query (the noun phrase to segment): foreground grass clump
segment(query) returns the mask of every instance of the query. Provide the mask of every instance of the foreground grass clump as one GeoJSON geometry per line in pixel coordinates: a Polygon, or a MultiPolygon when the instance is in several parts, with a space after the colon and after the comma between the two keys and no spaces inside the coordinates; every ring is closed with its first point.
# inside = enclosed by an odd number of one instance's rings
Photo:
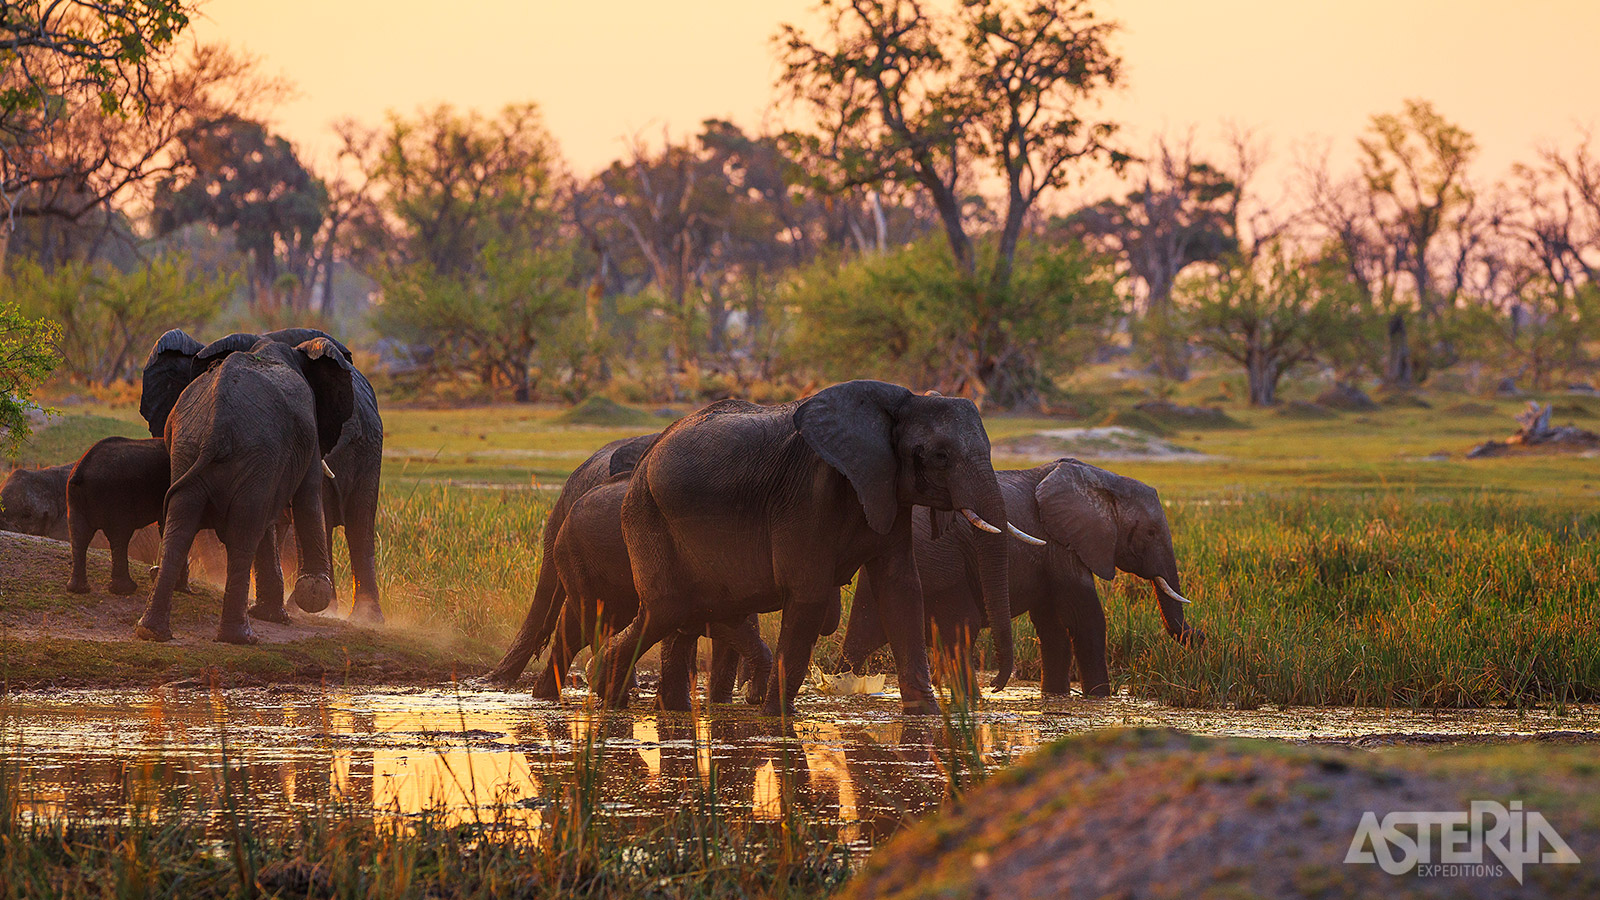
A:
{"type": "Polygon", "coordinates": [[[1180,705],[1363,705],[1417,707],[1462,707],[1592,702],[1600,698],[1600,587],[1594,579],[1594,561],[1600,557],[1600,515],[1542,501],[1494,496],[1356,495],[1309,491],[1288,496],[1174,504],[1170,510],[1191,618],[1210,638],[1197,652],[1178,646],[1162,633],[1149,586],[1124,576],[1105,591],[1112,670],[1136,694],[1180,705]]]}

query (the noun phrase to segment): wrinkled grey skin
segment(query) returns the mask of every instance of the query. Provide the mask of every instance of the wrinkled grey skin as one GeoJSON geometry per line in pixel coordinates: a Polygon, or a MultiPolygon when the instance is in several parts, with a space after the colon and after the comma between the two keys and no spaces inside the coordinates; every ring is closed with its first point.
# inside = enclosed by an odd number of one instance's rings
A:
{"type": "Polygon", "coordinates": [[[291,507],[301,552],[301,569],[291,600],[308,612],[322,611],[334,598],[322,505],[324,475],[319,461],[337,442],[354,409],[353,368],[333,341],[321,337],[295,347],[265,339],[246,349],[227,339],[213,344],[225,347],[206,361],[208,367],[186,386],[164,422],[172,478],[165,502],[162,562],[150,602],[134,633],[142,640],[171,640],[170,601],[195,534],[202,527],[213,527],[227,550],[228,568],[217,640],[235,643],[255,643],[246,613],[252,565],[256,573],[257,598],[249,614],[264,620],[286,622],[275,523],[284,507],[291,507]]]}
{"type": "MultiPolygon", "coordinates": [[[[323,480],[326,541],[331,545],[334,528],[345,527],[354,583],[353,619],[377,623],[383,621],[376,568],[376,517],[381,479],[383,426],[374,391],[365,377],[352,366],[355,409],[340,435],[338,442],[323,459],[336,478],[323,480]]],[[[258,335],[237,333],[205,347],[177,328],[160,338],[145,365],[140,409],[155,437],[163,436],[165,420],[182,392],[214,359],[240,349],[247,349],[261,338],[293,346],[321,337],[336,345],[347,362],[353,359],[349,349],[335,339],[317,329],[295,328],[258,335]]]]}
{"type": "MultiPolygon", "coordinates": [[[[1110,693],[1106,656],[1106,620],[1093,576],[1111,580],[1119,570],[1150,581],[1168,634],[1184,644],[1199,644],[1204,633],[1186,623],[1182,605],[1154,586],[1153,579],[1163,577],[1176,593],[1182,591],[1170,529],[1156,490],[1143,483],[1070,458],[1030,469],[996,471],[1011,524],[1048,542],[1042,547],[1011,540],[1008,565],[1012,614],[1028,614],[1039,637],[1043,665],[1042,694],[1068,694],[1075,654],[1085,696],[1101,697],[1110,693]]],[[[917,562],[930,637],[935,629],[942,644],[968,650],[975,634],[989,622],[979,601],[974,543],[977,530],[959,517],[918,509],[915,526],[917,562]]],[[[877,609],[877,584],[863,578],[856,593],[844,647],[845,664],[860,671],[867,657],[886,642],[877,609]]]]}
{"type": "MultiPolygon", "coordinates": [[[[86,573],[87,551],[96,532],[104,532],[112,552],[112,573],[109,587],[110,593],[127,596],[139,590],[129,571],[129,544],[136,531],[153,524],[160,526],[166,492],[170,481],[170,462],[164,440],[111,437],[95,443],[72,467],[66,490],[72,555],[72,571],[66,590],[82,594],[90,590],[86,573]]],[[[177,590],[187,592],[187,575],[180,578],[177,590]]]]}
{"type": "MultiPolygon", "coordinates": [[[[880,598],[883,626],[894,649],[904,709],[915,714],[937,711],[923,635],[922,596],[912,551],[912,506],[971,510],[1004,531],[1005,509],[990,461],[990,445],[977,409],[970,401],[915,395],[903,387],[876,381],[855,381],[829,387],[807,400],[771,407],[724,400],[677,421],[647,450],[634,473],[623,506],[623,529],[642,612],[605,650],[598,693],[608,705],[623,705],[633,663],[645,651],[687,624],[783,610],[777,660],[762,709],[771,716],[788,712],[808,669],[812,649],[839,589],[863,567],[884,588],[880,598]]],[[[1005,534],[978,539],[984,596],[995,628],[1000,668],[997,685],[1003,686],[1012,670],[1005,534]]]]}
{"type": "Polygon", "coordinates": [[[555,541],[563,522],[578,499],[616,474],[631,472],[641,455],[660,435],[656,433],[613,441],[603,446],[575,469],[565,483],[547,518],[541,538],[541,564],[533,600],[516,637],[497,665],[484,677],[487,681],[507,687],[515,684],[530,661],[540,653],[554,632],[567,596],[553,564],[555,541]]]}
{"type": "Polygon", "coordinates": [[[11,472],[0,487],[0,530],[48,537],[65,541],[69,537],[67,512],[66,487],[73,464],[35,469],[18,469],[11,472]]]}
{"type": "MultiPolygon", "coordinates": [[[[621,509],[629,484],[629,472],[623,472],[578,497],[559,528],[551,556],[566,597],[557,622],[550,660],[533,690],[536,697],[559,698],[561,679],[579,650],[593,643],[598,634],[614,634],[631,624],[640,607],[621,526],[621,509]]],[[[696,643],[702,631],[714,639],[710,694],[711,703],[730,703],[741,658],[749,667],[747,703],[761,704],[772,666],[772,654],[760,637],[758,617],[751,613],[738,620],[682,629],[668,636],[663,644],[658,705],[668,710],[688,710],[694,676],[696,643]]]]}
{"type": "MultiPolygon", "coordinates": [[[[530,660],[537,656],[554,635],[558,635],[549,660],[533,691],[536,697],[559,699],[562,678],[575,655],[594,638],[599,623],[612,633],[626,626],[636,614],[638,602],[625,549],[620,543],[620,502],[588,507],[591,515],[585,523],[569,531],[563,528],[575,506],[591,492],[617,478],[625,481],[641,456],[660,433],[612,441],[578,466],[567,480],[546,521],[541,540],[543,561],[530,608],[515,640],[486,679],[502,686],[514,685],[530,660]],[[589,602],[573,602],[555,561],[562,555],[569,557],[569,570],[587,569],[593,590],[589,602]],[[567,539],[558,554],[558,537],[564,533],[567,539]],[[597,621],[597,610],[604,607],[604,623],[597,621]],[[607,543],[606,536],[616,533],[618,539],[607,543]]],[[[728,702],[742,655],[731,649],[714,657],[712,702],[728,702]]],[[[741,632],[739,648],[754,667],[770,666],[770,652],[756,633],[754,645],[747,640],[752,631],[741,632]]],[[[663,668],[663,684],[682,682],[686,693],[693,665],[691,640],[687,658],[680,652],[675,658],[679,669],[663,668]]],[[[759,668],[764,691],[764,668],[759,668]]]]}

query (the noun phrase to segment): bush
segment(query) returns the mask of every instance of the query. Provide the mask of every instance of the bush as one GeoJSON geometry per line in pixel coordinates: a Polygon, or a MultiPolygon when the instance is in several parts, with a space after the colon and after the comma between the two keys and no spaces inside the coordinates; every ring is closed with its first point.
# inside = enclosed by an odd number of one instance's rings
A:
{"type": "Polygon", "coordinates": [[[77,382],[105,386],[118,379],[131,378],[140,370],[148,350],[164,331],[176,327],[195,330],[215,317],[236,286],[234,276],[201,273],[182,255],[158,257],[143,268],[122,272],[106,264],[69,263],[49,272],[25,258],[12,261],[10,277],[0,281],[0,292],[12,299],[25,314],[50,321],[58,327],[54,339],[64,371],[77,382]]]}

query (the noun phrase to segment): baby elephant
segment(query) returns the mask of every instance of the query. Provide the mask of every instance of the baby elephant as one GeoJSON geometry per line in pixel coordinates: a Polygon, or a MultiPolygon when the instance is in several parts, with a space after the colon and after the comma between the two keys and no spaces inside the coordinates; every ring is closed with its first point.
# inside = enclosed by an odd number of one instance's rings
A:
{"type": "Polygon", "coordinates": [[[0,486],[0,530],[64,540],[68,538],[67,514],[65,494],[72,463],[53,467],[34,469],[18,469],[11,472],[0,486]]]}
{"type": "Polygon", "coordinates": [[[147,525],[161,525],[165,495],[170,481],[170,462],[163,440],[110,437],[95,443],[72,468],[66,487],[67,509],[73,557],[71,577],[66,590],[76,593],[87,593],[86,552],[95,534],[104,530],[112,552],[111,593],[127,596],[139,590],[129,571],[128,546],[134,533],[147,525]]]}

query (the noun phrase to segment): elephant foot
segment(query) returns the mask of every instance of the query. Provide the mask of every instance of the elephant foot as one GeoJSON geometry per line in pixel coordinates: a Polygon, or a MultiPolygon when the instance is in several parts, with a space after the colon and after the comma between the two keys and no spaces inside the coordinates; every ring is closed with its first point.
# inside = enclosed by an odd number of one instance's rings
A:
{"type": "Polygon", "coordinates": [[[218,642],[222,642],[241,645],[252,645],[258,643],[259,639],[250,627],[248,620],[235,623],[220,623],[215,639],[218,642]]]}
{"type": "Polygon", "coordinates": [[[934,698],[929,698],[902,700],[902,714],[907,715],[939,715],[941,711],[938,701],[934,698]]]}
{"type": "Polygon", "coordinates": [[[1195,627],[1188,627],[1173,636],[1181,645],[1193,649],[1203,646],[1206,639],[1206,634],[1202,629],[1195,627]]]}
{"type": "Polygon", "coordinates": [[[170,629],[154,629],[141,622],[135,627],[134,637],[139,640],[155,642],[169,642],[174,638],[170,629]]]}
{"type": "Polygon", "coordinates": [[[195,592],[189,582],[186,578],[174,587],[175,592],[187,595],[191,595],[195,592]]]}
{"type": "Polygon", "coordinates": [[[317,574],[302,575],[298,578],[290,599],[302,610],[309,613],[319,613],[326,609],[334,601],[336,594],[331,580],[327,575],[317,574]]]}
{"type": "Polygon", "coordinates": [[[130,577],[122,580],[113,580],[108,588],[113,595],[122,596],[130,596],[138,593],[139,589],[137,584],[130,577]]]}
{"type": "Polygon", "coordinates": [[[385,620],[384,615],[377,601],[373,600],[364,600],[357,598],[349,616],[349,621],[370,625],[378,625],[383,624],[385,620]]]}
{"type": "Polygon", "coordinates": [[[1111,693],[1109,684],[1096,684],[1098,685],[1086,686],[1084,690],[1084,697],[1093,699],[1103,699],[1109,697],[1111,693]]]}
{"type": "Polygon", "coordinates": [[[779,702],[774,698],[768,697],[762,705],[762,715],[770,717],[787,717],[792,718],[795,714],[795,708],[792,702],[784,703],[779,702]]]}
{"type": "Polygon", "coordinates": [[[85,594],[90,592],[90,588],[86,582],[82,582],[74,579],[70,581],[66,587],[67,592],[78,594],[85,594]]]}
{"type": "Polygon", "coordinates": [[[258,602],[249,608],[248,613],[250,618],[282,624],[289,625],[291,621],[286,609],[282,603],[267,605],[258,602]]]}
{"type": "Polygon", "coordinates": [[[552,700],[559,700],[561,696],[559,686],[554,679],[542,677],[537,680],[531,691],[531,696],[537,699],[552,700]]]}
{"type": "Polygon", "coordinates": [[[664,711],[677,712],[685,712],[690,711],[691,705],[687,697],[662,694],[658,693],[657,700],[657,708],[664,711]]]}

